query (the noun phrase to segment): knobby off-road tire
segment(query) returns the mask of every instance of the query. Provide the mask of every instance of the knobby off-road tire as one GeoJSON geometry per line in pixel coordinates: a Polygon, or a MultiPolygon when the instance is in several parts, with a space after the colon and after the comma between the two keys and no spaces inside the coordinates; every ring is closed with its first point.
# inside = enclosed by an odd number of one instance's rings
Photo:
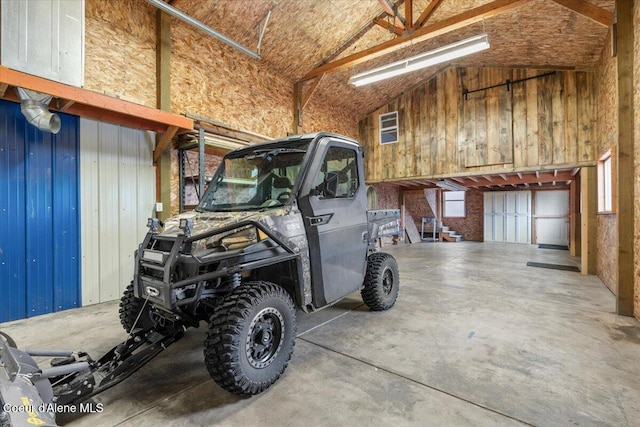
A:
{"type": "Polygon", "coordinates": [[[126,332],[130,333],[133,326],[137,329],[141,328],[146,330],[155,326],[150,307],[148,303],[145,305],[145,300],[134,297],[133,283],[130,283],[126,288],[120,301],[119,315],[121,323],[126,332]]]}
{"type": "Polygon", "coordinates": [[[223,388],[238,395],[255,395],[265,390],[279,378],[287,366],[293,351],[296,326],[296,316],[294,303],[289,294],[281,287],[272,283],[261,281],[245,283],[236,288],[220,302],[211,318],[204,351],[205,363],[211,377],[223,388]]]}
{"type": "Polygon", "coordinates": [[[371,310],[376,311],[386,310],[392,307],[397,299],[399,288],[399,274],[396,260],[389,254],[379,252],[369,255],[367,262],[367,269],[361,294],[364,302],[371,310]]]}

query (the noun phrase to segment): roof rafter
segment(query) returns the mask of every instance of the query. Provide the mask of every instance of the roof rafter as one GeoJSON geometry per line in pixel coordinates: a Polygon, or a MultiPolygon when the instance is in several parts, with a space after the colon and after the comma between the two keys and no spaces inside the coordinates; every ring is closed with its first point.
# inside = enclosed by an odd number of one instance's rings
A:
{"type": "Polygon", "coordinates": [[[554,2],[593,21],[606,27],[610,26],[613,22],[613,14],[605,9],[599,7],[587,1],[581,0],[551,0],[554,2]]]}
{"type": "Polygon", "coordinates": [[[405,18],[398,14],[397,10],[398,4],[394,4],[391,0],[378,0],[378,1],[386,13],[390,16],[395,18],[395,25],[402,29],[406,29],[406,22],[405,18]]]}
{"type": "Polygon", "coordinates": [[[433,14],[442,3],[442,0],[432,0],[419,17],[415,22],[413,26],[414,28],[418,28],[422,27],[425,23],[433,14]]]}
{"type": "Polygon", "coordinates": [[[500,14],[511,10],[527,2],[529,0],[496,0],[494,1],[431,25],[424,26],[414,31],[412,35],[405,35],[357,53],[325,64],[312,70],[303,77],[300,81],[307,81],[321,74],[341,70],[390,53],[403,48],[410,44],[427,40],[500,14]]]}

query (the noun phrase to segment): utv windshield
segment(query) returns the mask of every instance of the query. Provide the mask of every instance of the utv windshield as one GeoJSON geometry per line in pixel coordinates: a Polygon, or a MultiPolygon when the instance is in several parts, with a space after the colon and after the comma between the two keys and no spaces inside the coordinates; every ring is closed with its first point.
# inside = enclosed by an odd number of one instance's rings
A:
{"type": "Polygon", "coordinates": [[[275,148],[271,147],[256,147],[251,151],[244,151],[235,155],[225,158],[204,196],[197,209],[201,211],[238,211],[255,210],[272,207],[282,206],[289,201],[292,189],[300,172],[308,146],[308,140],[275,148]]]}

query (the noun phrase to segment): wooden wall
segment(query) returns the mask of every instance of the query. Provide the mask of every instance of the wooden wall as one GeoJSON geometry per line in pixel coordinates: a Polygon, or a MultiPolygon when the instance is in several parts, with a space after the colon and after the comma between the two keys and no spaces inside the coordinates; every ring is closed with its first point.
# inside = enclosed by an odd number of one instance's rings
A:
{"type": "Polygon", "coordinates": [[[595,137],[596,106],[594,73],[586,72],[562,71],[540,78],[533,78],[549,71],[485,68],[450,68],[371,114],[360,122],[360,140],[366,147],[366,174],[368,182],[381,182],[415,178],[424,178],[454,175],[470,175],[496,171],[532,170],[541,167],[567,166],[591,163],[596,160],[595,137]],[[391,111],[399,111],[399,143],[379,145],[379,115],[391,111]],[[513,83],[508,91],[505,85],[469,94],[465,99],[464,92],[526,78],[532,79],[519,83],[513,83]]]}

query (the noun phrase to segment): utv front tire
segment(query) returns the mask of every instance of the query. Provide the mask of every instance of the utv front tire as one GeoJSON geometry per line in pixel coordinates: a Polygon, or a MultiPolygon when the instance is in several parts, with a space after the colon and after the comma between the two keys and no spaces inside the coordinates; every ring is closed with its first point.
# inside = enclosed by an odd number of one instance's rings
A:
{"type": "Polygon", "coordinates": [[[146,330],[155,326],[151,311],[149,304],[145,305],[145,301],[134,296],[133,283],[130,283],[126,288],[120,302],[119,315],[121,323],[126,332],[130,333],[135,324],[136,329],[141,328],[146,330]]]}
{"type": "Polygon", "coordinates": [[[239,395],[255,395],[265,390],[277,381],[287,366],[293,351],[296,326],[295,307],[290,295],[280,286],[267,282],[259,281],[242,284],[227,295],[212,315],[206,340],[204,353],[206,366],[211,376],[222,388],[239,395]]]}
{"type": "Polygon", "coordinates": [[[367,269],[361,294],[364,302],[371,310],[376,311],[386,310],[390,308],[394,305],[398,295],[399,287],[399,278],[398,267],[395,259],[389,254],[379,252],[369,255],[367,263],[367,269]]]}

